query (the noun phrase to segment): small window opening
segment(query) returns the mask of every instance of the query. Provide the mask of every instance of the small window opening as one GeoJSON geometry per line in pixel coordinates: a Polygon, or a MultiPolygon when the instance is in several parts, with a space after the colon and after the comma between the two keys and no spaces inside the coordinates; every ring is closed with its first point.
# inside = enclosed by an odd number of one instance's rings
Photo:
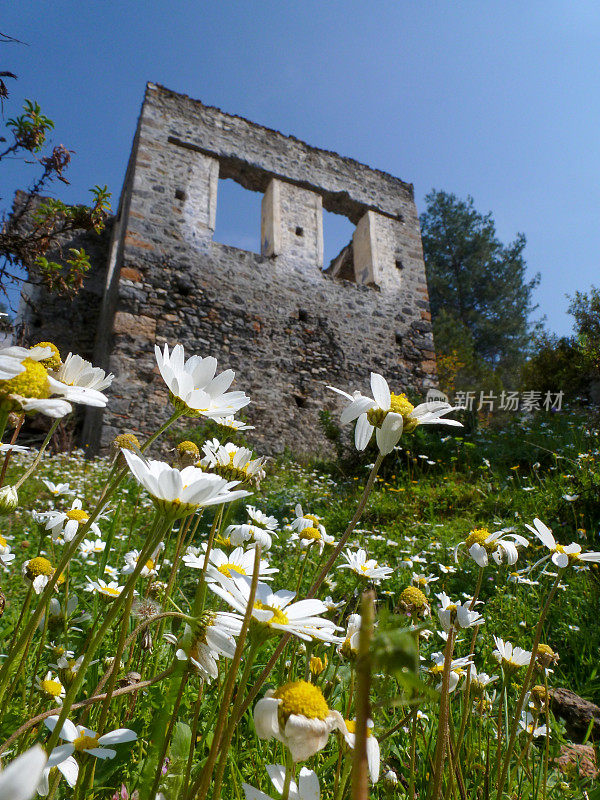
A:
{"type": "Polygon", "coordinates": [[[175,190],[175,197],[176,199],[181,201],[185,201],[186,197],[186,195],[185,191],[179,188],[175,190]]]}
{"type": "Polygon", "coordinates": [[[298,317],[299,321],[303,322],[307,322],[308,320],[308,312],[304,309],[299,309],[298,313],[298,317]]]}
{"type": "Polygon", "coordinates": [[[401,259],[397,258],[396,257],[395,264],[396,268],[400,271],[402,271],[404,269],[404,265],[401,259]]]}
{"type": "Polygon", "coordinates": [[[296,236],[301,237],[303,237],[304,233],[303,227],[297,226],[295,230],[295,232],[296,236]]]}
{"type": "Polygon", "coordinates": [[[323,261],[324,269],[326,269],[331,265],[332,261],[340,255],[342,250],[350,244],[355,230],[355,225],[345,216],[323,209],[323,240],[324,256],[323,261]]]}
{"type": "Polygon", "coordinates": [[[218,179],[216,218],[214,240],[237,248],[256,253],[260,253],[261,205],[262,194],[245,189],[232,179],[218,179]]]}
{"type": "Polygon", "coordinates": [[[297,407],[301,408],[305,408],[306,406],[307,401],[305,397],[301,395],[295,394],[294,393],[293,397],[297,407]]]}

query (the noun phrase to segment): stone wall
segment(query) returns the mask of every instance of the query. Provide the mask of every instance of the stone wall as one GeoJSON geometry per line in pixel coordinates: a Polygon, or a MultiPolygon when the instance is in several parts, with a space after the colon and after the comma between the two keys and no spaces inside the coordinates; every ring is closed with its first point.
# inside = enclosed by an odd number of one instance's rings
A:
{"type": "MultiPolygon", "coordinates": [[[[236,117],[149,83],[143,105],[113,237],[96,358],[116,375],[111,401],[103,417],[101,439],[103,446],[126,427],[148,433],[167,418],[166,392],[155,365],[153,344],[181,342],[189,353],[216,355],[220,369],[232,368],[238,373],[234,387],[245,389],[253,402],[243,413],[257,429],[249,437],[265,452],[276,452],[287,446],[297,452],[316,452],[326,446],[316,418],[319,409],[339,405],[327,385],[367,390],[370,369],[383,372],[395,387],[420,391],[432,384],[435,364],[419,226],[411,186],[389,175],[236,117]],[[213,241],[218,202],[218,178],[232,178],[247,188],[262,193],[261,256],[213,241]],[[322,271],[323,249],[322,208],[344,214],[358,226],[353,238],[351,280],[344,280],[322,271]]],[[[90,442],[99,441],[99,418],[89,421],[85,434],[90,442]]]]}

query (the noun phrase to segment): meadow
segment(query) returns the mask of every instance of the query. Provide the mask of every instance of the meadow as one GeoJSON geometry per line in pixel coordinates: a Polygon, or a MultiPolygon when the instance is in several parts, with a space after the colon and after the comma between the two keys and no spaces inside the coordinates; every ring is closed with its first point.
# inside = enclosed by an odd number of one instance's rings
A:
{"type": "MultiPolygon", "coordinates": [[[[125,433],[110,455],[87,460],[82,453],[10,452],[3,472],[0,577],[4,608],[0,623],[0,797],[104,798],[235,798],[239,800],[341,798],[599,798],[598,782],[574,763],[559,770],[557,758],[572,735],[551,709],[551,689],[564,686],[591,701],[600,702],[600,500],[598,412],[577,408],[473,421],[460,412],[431,406],[421,412],[401,394],[387,397],[376,380],[371,400],[356,407],[366,419],[337,428],[338,420],[324,416],[324,430],[337,444],[337,458],[301,462],[289,454],[267,461],[249,451],[244,424],[223,413],[246,401],[217,382],[206,363],[176,361],[157,353],[165,371],[165,424],[154,450],[125,433]],[[172,376],[185,370],[196,382],[187,394],[172,376]],[[465,427],[436,425],[447,415],[465,427]]],[[[4,441],[14,441],[25,404],[10,382],[0,381],[12,406],[4,441]]],[[[40,357],[36,362],[60,383],[60,367],[40,357]]],[[[102,381],[82,381],[79,402],[98,398],[86,393],[102,381]]],[[[591,726],[580,739],[592,744],[599,733],[591,726]]],[[[78,402],[74,392],[57,402],[78,402]]]]}

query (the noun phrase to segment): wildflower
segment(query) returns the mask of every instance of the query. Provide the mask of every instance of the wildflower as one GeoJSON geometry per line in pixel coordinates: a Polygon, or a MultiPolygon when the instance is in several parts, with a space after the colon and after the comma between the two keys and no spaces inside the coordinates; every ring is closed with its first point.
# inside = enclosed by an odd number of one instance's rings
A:
{"type": "Polygon", "coordinates": [[[470,603],[452,603],[449,597],[443,592],[436,595],[442,605],[437,611],[440,622],[444,630],[448,632],[453,628],[468,628],[477,625],[482,625],[485,621],[479,613],[470,609],[470,603]]]}
{"type": "Polygon", "coordinates": [[[314,526],[307,526],[292,534],[289,541],[299,541],[302,547],[307,548],[313,546],[317,548],[321,554],[326,545],[334,545],[335,541],[334,537],[326,533],[324,526],[320,525],[318,527],[314,526]]]}
{"type": "Polygon", "coordinates": [[[517,544],[524,547],[528,546],[528,541],[520,535],[512,533],[507,535],[505,531],[501,530],[490,534],[487,528],[478,528],[471,531],[465,541],[458,544],[453,551],[456,562],[458,558],[458,551],[463,545],[473,559],[480,567],[488,566],[488,555],[499,565],[505,561],[510,565],[515,564],[518,558],[517,544]]]}
{"type": "Polygon", "coordinates": [[[0,406],[10,411],[41,412],[53,418],[60,418],[73,411],[70,403],[63,399],[51,398],[57,387],[62,390],[61,386],[50,377],[46,368],[41,362],[52,354],[50,347],[36,347],[28,350],[24,348],[6,348],[0,351],[0,375],[4,374],[15,373],[12,377],[0,378],[0,406]]]}
{"type": "MultiPolygon", "coordinates": [[[[229,555],[218,549],[212,549],[209,555],[209,562],[206,577],[207,581],[220,581],[222,577],[231,578],[233,574],[253,576],[254,554],[252,550],[246,551],[239,547],[233,550],[229,555]]],[[[184,564],[188,567],[198,569],[203,569],[207,547],[205,543],[202,548],[188,547],[183,559],[184,564]]],[[[259,566],[259,579],[263,581],[272,580],[272,575],[280,571],[276,568],[270,566],[266,560],[261,559],[259,566]]]]}
{"type": "MultiPolygon", "coordinates": [[[[290,779],[288,800],[320,800],[320,788],[318,779],[315,772],[304,767],[299,771],[297,783],[290,779]]],[[[266,765],[266,769],[279,798],[282,796],[286,777],[286,768],[280,765],[266,765]]],[[[273,800],[270,796],[246,783],[241,783],[247,800],[273,800]]]]}
{"type": "Polygon", "coordinates": [[[276,691],[268,690],[264,698],[258,701],[254,710],[254,720],[257,734],[260,739],[276,738],[288,747],[294,762],[305,760],[325,747],[332,730],[337,729],[344,734],[345,724],[340,713],[329,708],[320,688],[306,681],[296,681],[281,686],[276,691]]]}
{"type": "Polygon", "coordinates": [[[519,647],[514,647],[509,641],[505,642],[499,637],[493,636],[497,649],[493,651],[492,655],[505,670],[511,670],[519,668],[530,664],[532,653],[519,647]]]}
{"type": "Polygon", "coordinates": [[[205,416],[211,418],[220,418],[232,415],[249,403],[250,399],[241,391],[227,392],[235,376],[234,370],[227,370],[215,377],[217,362],[214,357],[205,357],[193,356],[185,360],[184,348],[179,344],[174,347],[171,353],[166,343],[162,352],[159,347],[155,345],[155,354],[159,370],[170,392],[170,398],[175,407],[189,417],[205,416]]]}
{"type": "Polygon", "coordinates": [[[418,587],[412,586],[404,589],[400,596],[400,607],[407,615],[412,616],[425,617],[430,615],[430,607],[426,596],[418,587]]]}
{"type": "Polygon", "coordinates": [[[356,419],[355,442],[357,450],[364,450],[371,438],[374,429],[380,452],[384,455],[390,453],[398,443],[403,432],[410,433],[420,424],[445,424],[455,426],[463,426],[455,420],[441,419],[442,415],[454,410],[450,404],[439,401],[429,401],[414,407],[403,394],[397,395],[390,392],[387,382],[382,376],[376,373],[371,373],[371,388],[374,400],[355,391],[352,396],[332,386],[327,387],[350,400],[350,405],[343,410],[341,417],[342,424],[346,424],[356,419]]]}
{"type": "Polygon", "coordinates": [[[498,676],[490,676],[484,672],[478,672],[474,664],[470,664],[468,668],[470,675],[470,679],[471,690],[474,695],[481,696],[487,691],[487,687],[497,680],[498,676]]]}
{"type": "MultiPolygon", "coordinates": [[[[457,687],[462,676],[466,674],[466,670],[472,663],[472,657],[469,656],[455,659],[450,662],[449,685],[449,692],[453,692],[457,687]]],[[[440,690],[442,683],[442,677],[445,661],[444,654],[440,652],[436,652],[431,655],[433,665],[428,670],[431,675],[440,679],[435,689],[440,690]]]]}
{"type": "Polygon", "coordinates": [[[208,474],[193,466],[187,467],[180,471],[161,461],[147,461],[129,450],[122,450],[123,454],[135,478],[149,492],[155,505],[165,513],[176,518],[188,516],[201,507],[229,502],[248,495],[248,491],[240,490],[231,491],[235,485],[216,475],[208,474]]]}
{"type": "Polygon", "coordinates": [[[237,546],[246,544],[250,547],[255,547],[258,543],[264,551],[268,551],[272,545],[272,538],[274,532],[260,526],[250,523],[228,525],[223,534],[232,546],[237,546]]]}
{"type": "Polygon", "coordinates": [[[12,552],[7,540],[1,533],[0,535],[0,564],[3,566],[8,567],[12,562],[15,558],[15,556],[12,552]]]}
{"type": "Polygon", "coordinates": [[[42,478],[42,482],[50,493],[51,494],[56,497],[73,494],[73,491],[69,487],[69,483],[58,483],[56,484],[51,481],[47,479],[42,478]]]}
{"type": "Polygon", "coordinates": [[[51,671],[48,671],[43,679],[36,677],[36,686],[45,696],[51,698],[56,704],[61,705],[65,695],[65,689],[64,687],[58,678],[52,675],[51,671]]]}
{"type": "Polygon", "coordinates": [[[92,540],[84,539],[79,546],[79,551],[84,558],[87,558],[93,554],[104,552],[106,545],[107,544],[100,539],[92,540]]]}
{"type": "Polygon", "coordinates": [[[229,480],[255,486],[259,485],[261,480],[265,477],[264,464],[267,458],[263,457],[252,459],[252,452],[249,448],[239,447],[231,443],[220,444],[217,439],[205,443],[203,447],[204,457],[200,463],[203,468],[211,471],[229,480]]]}
{"type": "Polygon", "coordinates": [[[50,369],[49,375],[57,394],[63,394],[69,400],[91,406],[104,407],[108,401],[102,390],[110,386],[114,378],[112,374],[106,375],[105,371],[97,367],[93,367],[90,362],[73,353],[69,353],[63,363],[55,369],[50,369]]]}
{"type": "MultiPolygon", "coordinates": [[[[61,745],[61,751],[65,758],[76,752],[84,752],[102,759],[112,759],[117,755],[116,751],[104,746],[133,741],[137,740],[137,734],[131,729],[118,729],[100,736],[93,731],[82,726],[73,724],[68,718],[64,723],[59,735],[67,744],[61,745]]],[[[55,714],[43,720],[48,730],[53,731],[59,718],[55,714]]]]}
{"type": "MultiPolygon", "coordinates": [[[[376,783],[379,779],[380,767],[380,750],[378,741],[372,733],[373,725],[373,721],[369,719],[367,722],[367,732],[366,753],[370,779],[372,783],[376,783]]],[[[355,740],[356,720],[344,719],[346,729],[343,733],[344,738],[349,748],[354,749],[355,745],[355,740]]]]}
{"type": "Polygon", "coordinates": [[[350,569],[360,577],[369,579],[377,582],[388,577],[393,573],[393,569],[384,566],[380,567],[375,559],[367,560],[367,555],[365,550],[361,548],[355,553],[347,549],[343,554],[347,564],[341,564],[337,569],[350,569]]]}
{"type": "Polygon", "coordinates": [[[327,655],[324,655],[323,658],[314,655],[310,655],[309,666],[310,673],[316,677],[325,671],[327,667],[328,662],[327,655]]]}
{"type": "Polygon", "coordinates": [[[278,530],[279,524],[276,518],[268,515],[251,505],[246,505],[246,512],[253,525],[263,528],[268,531],[273,532],[278,530]]]}
{"type": "MultiPolygon", "coordinates": [[[[333,632],[339,629],[329,620],[318,616],[327,610],[326,605],[317,599],[308,599],[296,602],[292,602],[296,596],[294,592],[284,590],[275,592],[266,583],[258,582],[252,615],[253,619],[267,630],[291,634],[307,642],[315,639],[336,643],[341,640],[333,632]]],[[[224,577],[221,582],[211,582],[209,587],[237,611],[244,615],[249,600],[251,580],[245,576],[232,574],[231,580],[224,577]]]]}
{"type": "Polygon", "coordinates": [[[290,524],[290,528],[295,531],[300,532],[306,528],[317,528],[323,536],[326,532],[325,528],[322,524],[321,518],[313,514],[305,514],[300,504],[295,505],[295,519],[290,524]]]}
{"type": "Polygon", "coordinates": [[[186,624],[182,638],[178,641],[173,634],[165,634],[164,638],[172,644],[178,644],[180,648],[176,652],[176,659],[184,661],[188,659],[199,672],[204,679],[210,681],[218,676],[217,662],[220,656],[232,659],[235,652],[235,636],[239,635],[242,622],[236,614],[207,612],[191,626],[186,624]]]}
{"type": "Polygon", "coordinates": [[[22,568],[22,573],[25,579],[31,582],[34,590],[36,594],[41,594],[50,579],[54,574],[55,570],[50,561],[46,558],[42,556],[38,556],[25,562],[22,568]]]}
{"type": "Polygon", "coordinates": [[[35,745],[10,763],[7,767],[0,771],[0,800],[29,800],[33,797],[47,762],[47,756],[40,745],[35,745]]]}
{"type": "Polygon", "coordinates": [[[415,573],[413,571],[411,578],[411,583],[416,587],[426,594],[429,594],[430,590],[430,584],[440,579],[432,573],[428,575],[415,573]]]}
{"type": "Polygon", "coordinates": [[[106,583],[103,579],[98,579],[93,581],[88,577],[88,584],[84,587],[86,591],[92,591],[103,597],[110,599],[114,599],[120,595],[124,587],[120,585],[115,581],[111,581],[110,583],[106,583]]]}
{"type": "Polygon", "coordinates": [[[254,427],[234,418],[234,416],[229,416],[225,417],[214,417],[213,420],[219,426],[226,429],[236,431],[236,432],[248,430],[254,430],[254,427]]]}
{"type": "Polygon", "coordinates": [[[523,712],[519,721],[520,728],[534,738],[543,736],[547,736],[547,725],[536,727],[536,719],[529,711],[523,712]]]}
{"type": "MultiPolygon", "coordinates": [[[[86,525],[90,518],[88,513],[82,509],[82,501],[78,499],[73,501],[71,509],[64,511],[55,511],[46,512],[47,521],[45,526],[46,530],[49,530],[54,541],[58,539],[59,535],[63,537],[65,542],[70,542],[77,534],[80,526],[86,525]]],[[[98,537],[102,535],[99,527],[96,522],[92,522],[88,528],[98,537]]]]}
{"type": "Polygon", "coordinates": [[[196,466],[200,460],[200,451],[197,445],[191,441],[186,440],[179,443],[176,448],[177,458],[177,465],[181,470],[187,466],[196,466]]]}
{"type": "Polygon", "coordinates": [[[549,645],[543,643],[539,643],[536,654],[536,660],[541,667],[545,669],[557,664],[559,660],[559,654],[554,651],[549,645]]]}
{"type": "Polygon", "coordinates": [[[73,756],[64,757],[61,746],[54,748],[48,759],[47,763],[37,787],[37,793],[43,796],[47,796],[50,788],[50,776],[52,769],[56,768],[64,777],[68,785],[72,788],[76,785],[79,772],[79,766],[73,756]]]}
{"type": "MultiPolygon", "coordinates": [[[[144,565],[140,573],[140,577],[146,577],[158,575],[158,570],[156,563],[159,553],[163,551],[165,547],[164,543],[160,542],[155,549],[144,565]]],[[[137,566],[140,554],[138,550],[135,549],[126,553],[124,557],[125,561],[125,566],[120,570],[122,575],[133,573],[137,566]]]]}
{"type": "Polygon", "coordinates": [[[542,543],[551,553],[551,560],[559,569],[563,569],[570,565],[578,564],[584,562],[600,563],[600,552],[594,552],[582,553],[582,549],[580,545],[576,543],[572,543],[566,546],[561,545],[556,542],[550,529],[539,519],[535,518],[533,522],[533,526],[526,524],[526,527],[536,535],[542,543]]]}

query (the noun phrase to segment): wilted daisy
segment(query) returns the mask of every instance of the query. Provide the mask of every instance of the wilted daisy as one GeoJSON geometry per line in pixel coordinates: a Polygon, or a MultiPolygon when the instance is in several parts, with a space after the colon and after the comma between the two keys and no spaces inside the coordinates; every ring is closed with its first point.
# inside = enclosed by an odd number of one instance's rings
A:
{"type": "Polygon", "coordinates": [[[169,353],[169,347],[165,344],[163,352],[155,345],[155,353],[159,371],[169,390],[171,399],[176,408],[189,416],[205,416],[211,418],[221,418],[233,415],[251,401],[242,391],[227,392],[236,375],[232,370],[227,370],[215,377],[217,362],[214,357],[202,358],[196,355],[185,360],[184,349],[179,343],[169,353]]]}
{"type": "MultiPolygon", "coordinates": [[[[380,749],[378,741],[372,733],[373,726],[373,721],[369,719],[367,722],[367,730],[366,753],[370,779],[372,783],[376,783],[379,779],[380,767],[380,749]]],[[[346,744],[353,750],[355,746],[355,740],[356,720],[344,719],[346,729],[343,733],[346,744]]]]}
{"type": "Polygon", "coordinates": [[[342,425],[356,420],[355,443],[357,450],[365,449],[375,429],[378,448],[383,455],[390,453],[398,443],[403,432],[410,433],[420,424],[443,424],[462,427],[460,422],[441,418],[454,409],[449,403],[438,401],[430,401],[414,406],[408,400],[405,394],[392,394],[386,381],[381,374],[371,373],[371,387],[373,398],[367,397],[356,391],[351,395],[334,387],[327,387],[350,400],[350,405],[345,408],[341,416],[342,425]]]}
{"type": "MultiPolygon", "coordinates": [[[[218,549],[212,549],[210,553],[206,576],[207,581],[221,580],[223,576],[230,578],[234,574],[252,577],[254,562],[254,554],[253,550],[244,551],[240,546],[227,554],[218,549]]],[[[184,564],[188,567],[203,570],[207,547],[205,543],[202,548],[188,547],[183,559],[184,564]]],[[[261,559],[259,566],[259,579],[263,581],[272,580],[272,575],[280,571],[276,568],[270,566],[266,560],[261,559]]]]}
{"type": "Polygon", "coordinates": [[[408,615],[424,618],[430,615],[430,606],[427,597],[420,589],[415,586],[411,586],[404,589],[401,594],[399,600],[399,604],[402,611],[408,615]]]}
{"type": "Polygon", "coordinates": [[[346,632],[345,636],[340,644],[337,648],[337,652],[349,660],[355,659],[358,653],[359,639],[361,624],[361,614],[352,614],[348,616],[346,632]]]}
{"type": "MultiPolygon", "coordinates": [[[[59,735],[67,743],[61,746],[61,754],[66,758],[76,752],[84,752],[102,759],[112,759],[118,754],[115,750],[104,746],[134,741],[138,738],[134,730],[126,729],[118,729],[100,736],[93,731],[83,726],[77,725],[67,719],[64,723],[59,735]]],[[[48,730],[53,731],[59,719],[55,714],[43,720],[48,730]]]]}
{"type": "MultiPolygon", "coordinates": [[[[449,691],[452,692],[456,689],[461,679],[466,673],[467,669],[472,663],[472,655],[466,657],[458,658],[451,660],[450,664],[449,683],[449,691]]],[[[440,681],[435,688],[439,691],[442,685],[442,677],[445,661],[444,654],[440,652],[436,652],[431,655],[431,659],[434,663],[427,671],[440,681]]]]}
{"type": "Polygon", "coordinates": [[[365,550],[361,548],[354,552],[348,550],[344,551],[343,555],[347,563],[339,565],[337,569],[349,569],[359,576],[376,582],[386,578],[393,573],[393,569],[385,566],[380,566],[375,559],[367,559],[367,554],[365,550]]]}
{"type": "Polygon", "coordinates": [[[470,609],[470,602],[464,603],[453,603],[446,593],[443,592],[436,595],[442,606],[437,609],[438,617],[443,628],[447,633],[453,628],[468,628],[477,625],[482,625],[485,621],[481,615],[476,611],[470,609]]]}
{"type": "Polygon", "coordinates": [[[439,580],[439,577],[432,574],[427,575],[413,572],[411,577],[411,581],[412,585],[424,592],[425,594],[429,594],[430,590],[430,585],[435,581],[439,580]]]}
{"type": "MultiPolygon", "coordinates": [[[[325,604],[316,598],[292,602],[296,596],[294,592],[283,590],[275,592],[266,583],[258,582],[252,615],[255,622],[273,631],[291,634],[306,641],[314,639],[336,643],[342,641],[334,633],[338,628],[329,620],[318,616],[327,611],[325,604]]],[[[231,580],[224,577],[220,583],[214,582],[209,584],[210,588],[241,614],[245,614],[250,594],[251,580],[245,576],[232,575],[231,580]]]]}
{"type": "MultiPolygon", "coordinates": [[[[315,772],[304,767],[299,771],[297,784],[292,778],[289,782],[289,800],[320,800],[320,788],[318,779],[315,772]]],[[[282,797],[286,778],[286,768],[281,765],[266,765],[266,769],[277,793],[277,797],[282,797]]],[[[246,783],[241,783],[247,800],[273,800],[270,796],[246,783]]]]}
{"type": "Polygon", "coordinates": [[[583,553],[580,544],[574,543],[564,546],[556,542],[550,529],[539,519],[535,518],[533,522],[533,526],[526,524],[526,527],[536,535],[542,543],[551,553],[551,560],[558,568],[562,569],[570,565],[584,564],[589,563],[600,563],[600,552],[593,552],[583,553]]]}
{"type": "Polygon", "coordinates": [[[212,471],[230,481],[235,481],[257,487],[265,476],[264,465],[267,457],[252,459],[253,451],[244,447],[239,447],[231,443],[221,445],[216,438],[211,441],[207,441],[203,446],[204,456],[200,463],[202,468],[212,471]]]}
{"type": "Polygon", "coordinates": [[[17,758],[0,771],[0,800],[30,800],[35,793],[48,759],[46,753],[40,745],[36,745],[17,758]]]}
{"type": "Polygon", "coordinates": [[[514,647],[509,641],[505,642],[499,637],[493,636],[496,647],[492,655],[504,669],[517,669],[530,664],[532,653],[519,647],[514,647]]]}
{"type": "Polygon", "coordinates": [[[295,681],[284,685],[275,690],[268,690],[264,698],[258,701],[254,709],[254,720],[257,736],[262,739],[276,738],[289,748],[293,762],[306,760],[326,746],[329,735],[335,728],[344,734],[346,726],[340,713],[329,708],[320,688],[306,681],[295,681]]]}
{"type": "MultiPolygon", "coordinates": [[[[158,575],[157,560],[158,555],[165,549],[164,543],[160,542],[146,561],[139,574],[141,578],[158,575]]],[[[135,570],[138,564],[140,553],[137,549],[127,552],[124,556],[125,566],[121,568],[121,574],[132,574],[135,570]]]]}
{"type": "Polygon", "coordinates": [[[172,634],[165,634],[164,638],[172,644],[178,645],[175,658],[182,661],[189,660],[205,680],[215,679],[218,675],[218,669],[217,662],[221,656],[231,659],[234,655],[236,646],[235,637],[240,633],[242,622],[241,618],[234,614],[219,612],[207,612],[191,626],[186,624],[183,635],[179,640],[172,634]]]}
{"type": "Polygon", "coordinates": [[[147,461],[128,449],[122,451],[132,473],[139,483],[149,492],[156,507],[175,518],[188,516],[201,507],[229,502],[249,494],[244,490],[231,490],[238,484],[228,482],[219,476],[205,472],[197,467],[191,466],[179,470],[161,461],[147,461]]]}
{"type": "Polygon", "coordinates": [[[65,688],[57,677],[53,676],[52,672],[48,671],[42,680],[39,676],[36,676],[36,688],[48,698],[53,700],[54,704],[61,705],[65,695],[65,688]]]}
{"type": "MultiPolygon", "coordinates": [[[[50,530],[54,542],[61,536],[65,542],[70,542],[76,536],[80,526],[85,525],[89,520],[89,514],[82,509],[82,502],[79,498],[73,501],[71,509],[64,511],[53,510],[45,513],[47,520],[45,526],[46,530],[50,530]]],[[[102,535],[100,529],[96,522],[92,522],[88,529],[92,532],[99,538],[102,535]]]]}
{"type": "Polygon", "coordinates": [[[491,556],[498,565],[505,563],[512,565],[518,560],[518,546],[526,547],[530,543],[523,537],[514,533],[508,533],[502,530],[490,534],[487,528],[479,528],[471,531],[465,541],[458,544],[454,550],[454,557],[458,562],[458,553],[461,547],[465,547],[469,554],[480,567],[488,566],[488,556],[491,556]]]}
{"type": "Polygon", "coordinates": [[[88,584],[84,587],[86,591],[91,591],[101,596],[111,599],[118,597],[121,593],[124,587],[125,586],[119,585],[115,580],[107,583],[101,578],[92,581],[88,576],[88,584]]]}

